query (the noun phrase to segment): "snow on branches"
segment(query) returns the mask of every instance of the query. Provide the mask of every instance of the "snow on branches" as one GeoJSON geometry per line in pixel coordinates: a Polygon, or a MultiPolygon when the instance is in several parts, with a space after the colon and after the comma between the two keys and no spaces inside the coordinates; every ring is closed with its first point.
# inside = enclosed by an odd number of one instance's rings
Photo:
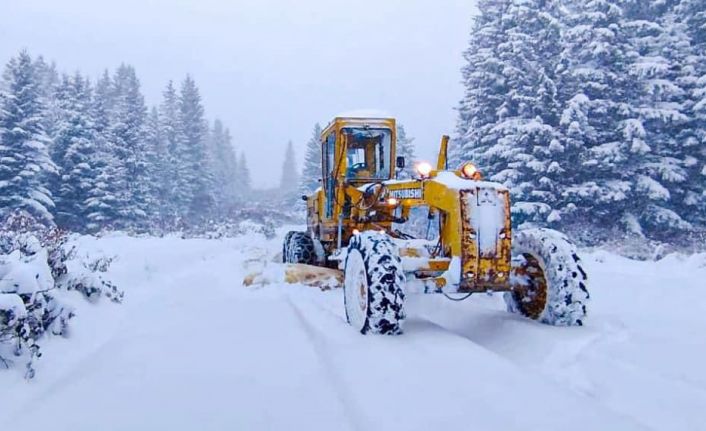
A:
{"type": "Polygon", "coordinates": [[[30,379],[35,375],[34,361],[42,356],[39,342],[46,335],[68,336],[68,323],[74,316],[73,308],[61,301],[59,293],[75,290],[94,303],[102,295],[114,302],[122,302],[123,294],[115,285],[104,277],[111,259],[101,258],[97,259],[79,258],[75,249],[67,247],[67,235],[55,228],[48,228],[38,222],[26,212],[16,211],[0,222],[0,367],[9,368],[16,361],[24,361],[26,378],[30,379]]]}

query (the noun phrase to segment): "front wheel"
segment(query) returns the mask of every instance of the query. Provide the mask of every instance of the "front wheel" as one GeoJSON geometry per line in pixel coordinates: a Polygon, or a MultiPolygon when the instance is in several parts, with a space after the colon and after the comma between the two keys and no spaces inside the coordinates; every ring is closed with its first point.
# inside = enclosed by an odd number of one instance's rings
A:
{"type": "Polygon", "coordinates": [[[513,267],[511,279],[513,290],[504,294],[504,298],[507,305],[508,311],[520,314],[543,323],[558,326],[581,326],[585,321],[589,296],[587,288],[587,275],[583,268],[575,247],[563,234],[549,229],[528,229],[517,232],[513,238],[513,267]]]}
{"type": "Polygon", "coordinates": [[[290,231],[285,237],[283,244],[282,258],[284,263],[305,264],[314,265],[317,261],[317,256],[314,241],[308,233],[304,232],[290,231]]]}
{"type": "Polygon", "coordinates": [[[353,236],[348,247],[344,273],[344,295],[346,315],[349,324],[363,333],[398,335],[403,332],[402,327],[406,316],[404,309],[405,294],[404,290],[405,278],[398,248],[386,234],[370,231],[353,236]]]}

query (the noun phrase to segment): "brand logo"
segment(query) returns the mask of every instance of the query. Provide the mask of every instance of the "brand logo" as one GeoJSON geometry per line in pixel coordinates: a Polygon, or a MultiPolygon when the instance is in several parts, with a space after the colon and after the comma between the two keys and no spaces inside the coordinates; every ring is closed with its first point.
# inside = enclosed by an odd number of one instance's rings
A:
{"type": "Polygon", "coordinates": [[[415,188],[413,189],[399,189],[390,191],[390,197],[398,199],[422,199],[422,188],[415,188]]]}

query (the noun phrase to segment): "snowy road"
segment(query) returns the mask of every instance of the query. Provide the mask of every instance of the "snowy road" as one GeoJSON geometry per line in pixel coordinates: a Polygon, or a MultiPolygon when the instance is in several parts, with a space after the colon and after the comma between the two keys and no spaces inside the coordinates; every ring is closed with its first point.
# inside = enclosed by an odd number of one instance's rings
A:
{"type": "Polygon", "coordinates": [[[279,241],[262,242],[251,237],[227,240],[134,239],[118,236],[97,240],[82,238],[84,247],[120,256],[112,268],[113,277],[127,293],[124,305],[75,303],[79,312],[69,339],[48,342],[34,382],[25,382],[17,371],[0,372],[0,430],[227,430],[243,429],[386,430],[472,429],[476,430],[609,429],[702,430],[706,428],[706,341],[706,299],[702,292],[706,275],[706,256],[671,257],[656,264],[635,262],[600,252],[588,256],[593,300],[589,324],[582,328],[549,328],[505,313],[499,297],[480,296],[457,304],[440,297],[411,297],[405,335],[398,337],[361,336],[346,326],[342,304],[342,292],[278,285],[253,290],[240,286],[247,260],[263,255],[273,256],[280,247],[279,241]]]}

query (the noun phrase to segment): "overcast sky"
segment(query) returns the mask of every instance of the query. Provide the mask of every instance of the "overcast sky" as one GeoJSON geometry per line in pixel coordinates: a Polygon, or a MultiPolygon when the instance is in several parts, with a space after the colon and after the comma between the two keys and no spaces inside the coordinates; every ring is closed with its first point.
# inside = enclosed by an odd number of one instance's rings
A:
{"type": "Polygon", "coordinates": [[[415,139],[421,157],[434,157],[440,135],[452,132],[455,120],[454,107],[461,96],[460,69],[474,11],[474,0],[69,0],[0,0],[0,60],[3,64],[22,48],[56,61],[61,70],[71,72],[78,69],[96,78],[104,68],[113,69],[122,62],[136,66],[148,103],[157,104],[167,80],[180,80],[190,72],[200,87],[209,120],[218,117],[231,129],[236,149],[246,153],[256,187],[277,185],[286,144],[291,139],[295,144],[300,165],[306,143],[316,122],[326,123],[339,112],[362,108],[374,108],[393,113],[415,139]]]}

